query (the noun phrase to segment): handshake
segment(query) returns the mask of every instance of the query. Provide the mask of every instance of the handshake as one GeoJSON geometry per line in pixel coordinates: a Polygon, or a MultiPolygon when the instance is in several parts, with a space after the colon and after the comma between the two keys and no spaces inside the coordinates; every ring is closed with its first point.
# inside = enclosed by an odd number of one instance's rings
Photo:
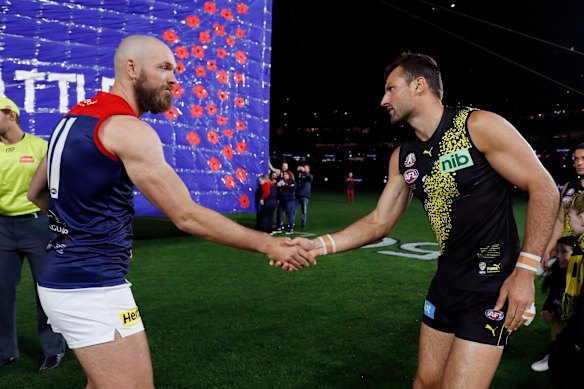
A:
{"type": "Polygon", "coordinates": [[[331,235],[328,234],[311,240],[305,238],[299,237],[293,239],[285,238],[271,238],[275,241],[271,244],[271,249],[267,254],[269,258],[269,262],[270,266],[279,267],[286,271],[293,272],[307,267],[310,265],[316,265],[316,256],[336,253],[336,243],[331,235]]]}

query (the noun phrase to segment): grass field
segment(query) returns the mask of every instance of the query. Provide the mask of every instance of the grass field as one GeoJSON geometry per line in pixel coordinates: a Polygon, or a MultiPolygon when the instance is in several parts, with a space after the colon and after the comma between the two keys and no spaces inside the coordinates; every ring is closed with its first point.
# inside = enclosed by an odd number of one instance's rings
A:
{"type": "MultiPolygon", "coordinates": [[[[398,248],[401,244],[435,241],[419,203],[415,201],[389,237],[399,241],[390,247],[364,248],[319,259],[318,266],[290,274],[268,266],[266,258],[257,254],[229,248],[191,237],[177,235],[174,227],[165,221],[137,220],[134,258],[128,275],[146,327],[151,349],[157,388],[410,388],[416,366],[418,332],[425,294],[436,267],[436,260],[423,260],[377,253],[381,251],[412,252],[398,248]]],[[[61,367],[44,375],[36,373],[43,358],[38,339],[30,273],[26,265],[18,292],[18,325],[21,356],[17,363],[0,370],[0,388],[84,388],[84,375],[72,352],[68,352],[61,367]]],[[[541,356],[549,337],[549,329],[538,317],[531,326],[520,330],[511,337],[493,384],[492,388],[549,388],[549,373],[534,373],[529,365],[541,356]]],[[[308,235],[335,231],[372,210],[378,193],[356,193],[356,203],[351,206],[345,205],[343,193],[315,192],[310,202],[308,227],[298,232],[308,235]]],[[[516,213],[522,233],[525,204],[518,196],[516,213]]],[[[239,223],[253,227],[255,215],[231,215],[239,223]]],[[[538,291],[537,306],[541,307],[544,297],[538,291]]]]}

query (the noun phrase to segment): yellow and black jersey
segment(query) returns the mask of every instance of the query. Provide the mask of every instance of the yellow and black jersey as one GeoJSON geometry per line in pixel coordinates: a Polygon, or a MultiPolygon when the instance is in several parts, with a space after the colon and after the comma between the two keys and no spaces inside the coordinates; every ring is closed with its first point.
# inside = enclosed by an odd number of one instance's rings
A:
{"type": "MultiPolygon", "coordinates": [[[[566,210],[570,207],[572,202],[580,193],[584,192],[584,188],[581,184],[581,179],[577,179],[568,182],[565,187],[563,191],[564,192],[561,199],[563,206],[564,210],[566,210]]],[[[573,236],[573,232],[571,227],[569,223],[569,217],[566,211],[564,218],[564,227],[563,231],[562,236],[573,236]]]]}
{"type": "Polygon", "coordinates": [[[400,172],[413,193],[423,204],[441,252],[435,281],[466,290],[479,291],[497,291],[506,277],[513,271],[520,248],[517,229],[512,208],[512,185],[502,178],[490,165],[483,154],[473,143],[468,133],[467,120],[474,109],[445,107],[443,116],[433,136],[428,141],[414,140],[401,146],[399,164],[400,172]]]}

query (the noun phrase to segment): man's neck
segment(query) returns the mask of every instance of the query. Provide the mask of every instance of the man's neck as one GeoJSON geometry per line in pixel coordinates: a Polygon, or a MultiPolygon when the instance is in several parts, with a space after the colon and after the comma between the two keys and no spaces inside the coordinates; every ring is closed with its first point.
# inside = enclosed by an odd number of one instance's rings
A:
{"type": "Polygon", "coordinates": [[[439,101],[436,103],[429,103],[424,106],[417,115],[414,116],[409,122],[410,126],[414,128],[417,138],[423,141],[430,139],[436,130],[442,118],[444,111],[444,107],[439,101]]]}
{"type": "Polygon", "coordinates": [[[18,126],[14,126],[14,127],[10,129],[7,133],[1,136],[0,137],[0,141],[5,144],[14,144],[19,142],[24,138],[25,134],[18,126]]]}

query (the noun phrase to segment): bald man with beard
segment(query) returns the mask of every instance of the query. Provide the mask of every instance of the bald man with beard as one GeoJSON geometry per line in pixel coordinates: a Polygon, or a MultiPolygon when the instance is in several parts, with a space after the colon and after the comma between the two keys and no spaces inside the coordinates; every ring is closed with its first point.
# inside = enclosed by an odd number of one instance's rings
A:
{"type": "Polygon", "coordinates": [[[289,239],[276,239],[264,233],[243,227],[218,213],[193,202],[187,188],[164,158],[161,141],[154,129],[139,118],[144,112],[161,113],[172,107],[172,88],[177,82],[174,73],[176,65],[172,52],[162,41],[149,36],[135,35],[122,40],[115,54],[115,82],[109,93],[100,92],[93,98],[81,101],[58,123],[51,137],[47,156],[35,174],[28,193],[29,199],[49,213],[51,230],[58,235],[49,244],[45,261],[38,282],[39,296],[54,330],[62,333],[84,369],[88,380],[87,388],[153,388],[154,382],[149,347],[140,314],[126,277],[131,256],[133,207],[132,199],[135,186],[182,231],[219,243],[264,254],[285,270],[292,271],[315,263],[314,257],[299,245],[291,245],[289,239]]]}

